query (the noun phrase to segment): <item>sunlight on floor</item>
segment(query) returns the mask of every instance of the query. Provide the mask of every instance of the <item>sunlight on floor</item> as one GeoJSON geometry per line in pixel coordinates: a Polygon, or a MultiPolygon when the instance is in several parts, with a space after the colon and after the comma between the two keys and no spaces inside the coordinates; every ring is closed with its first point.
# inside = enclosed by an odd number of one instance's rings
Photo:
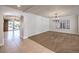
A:
{"type": "Polygon", "coordinates": [[[13,40],[11,39],[18,38],[19,40],[20,35],[20,31],[19,30],[17,31],[9,31],[4,33],[4,37],[8,39],[9,40],[13,40]]]}

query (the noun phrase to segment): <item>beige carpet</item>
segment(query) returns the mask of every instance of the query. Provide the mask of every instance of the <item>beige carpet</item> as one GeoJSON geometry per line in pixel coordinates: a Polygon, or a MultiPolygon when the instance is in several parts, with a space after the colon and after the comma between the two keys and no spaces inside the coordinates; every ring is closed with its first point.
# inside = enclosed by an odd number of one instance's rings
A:
{"type": "Polygon", "coordinates": [[[68,53],[78,53],[79,51],[79,35],[73,34],[62,33],[58,32],[48,31],[49,32],[45,32],[34,36],[30,37],[29,38],[42,45],[55,52],[56,52],[65,53],[63,52],[68,53]]]}

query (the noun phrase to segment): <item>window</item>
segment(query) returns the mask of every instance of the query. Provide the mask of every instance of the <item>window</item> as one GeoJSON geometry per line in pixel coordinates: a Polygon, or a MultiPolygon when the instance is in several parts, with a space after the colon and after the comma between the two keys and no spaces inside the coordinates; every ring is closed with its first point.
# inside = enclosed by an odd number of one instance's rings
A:
{"type": "Polygon", "coordinates": [[[70,20],[62,20],[58,19],[60,20],[52,20],[55,22],[57,30],[58,29],[70,29],[70,20]]]}

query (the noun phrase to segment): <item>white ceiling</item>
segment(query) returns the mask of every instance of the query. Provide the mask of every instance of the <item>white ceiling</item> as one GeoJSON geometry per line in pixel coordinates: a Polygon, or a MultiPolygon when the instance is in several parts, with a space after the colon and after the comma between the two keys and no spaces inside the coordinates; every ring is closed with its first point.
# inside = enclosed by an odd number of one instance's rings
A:
{"type": "Polygon", "coordinates": [[[10,7],[21,10],[25,12],[27,12],[35,14],[42,16],[48,17],[52,17],[57,13],[58,16],[73,15],[79,15],[79,5],[21,5],[21,7],[17,7],[16,5],[9,5],[9,7],[10,7]]]}
{"type": "Polygon", "coordinates": [[[21,5],[21,7],[17,7],[17,5],[8,5],[6,6],[11,7],[17,9],[24,11],[26,11],[28,9],[33,7],[33,5],[21,5]]]}

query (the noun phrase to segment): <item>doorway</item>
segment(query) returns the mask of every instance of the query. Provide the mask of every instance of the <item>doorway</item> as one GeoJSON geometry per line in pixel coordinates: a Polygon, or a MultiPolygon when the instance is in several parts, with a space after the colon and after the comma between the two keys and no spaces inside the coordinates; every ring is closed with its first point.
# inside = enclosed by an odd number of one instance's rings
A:
{"type": "Polygon", "coordinates": [[[19,20],[15,20],[13,21],[9,20],[8,23],[8,31],[19,31],[20,29],[20,21],[19,20]]]}
{"type": "Polygon", "coordinates": [[[7,47],[12,47],[10,46],[15,47],[16,45],[15,44],[19,45],[20,41],[21,41],[20,36],[20,30],[21,24],[20,17],[14,16],[5,16],[4,19],[4,41],[5,45],[9,46],[7,47]]]}

